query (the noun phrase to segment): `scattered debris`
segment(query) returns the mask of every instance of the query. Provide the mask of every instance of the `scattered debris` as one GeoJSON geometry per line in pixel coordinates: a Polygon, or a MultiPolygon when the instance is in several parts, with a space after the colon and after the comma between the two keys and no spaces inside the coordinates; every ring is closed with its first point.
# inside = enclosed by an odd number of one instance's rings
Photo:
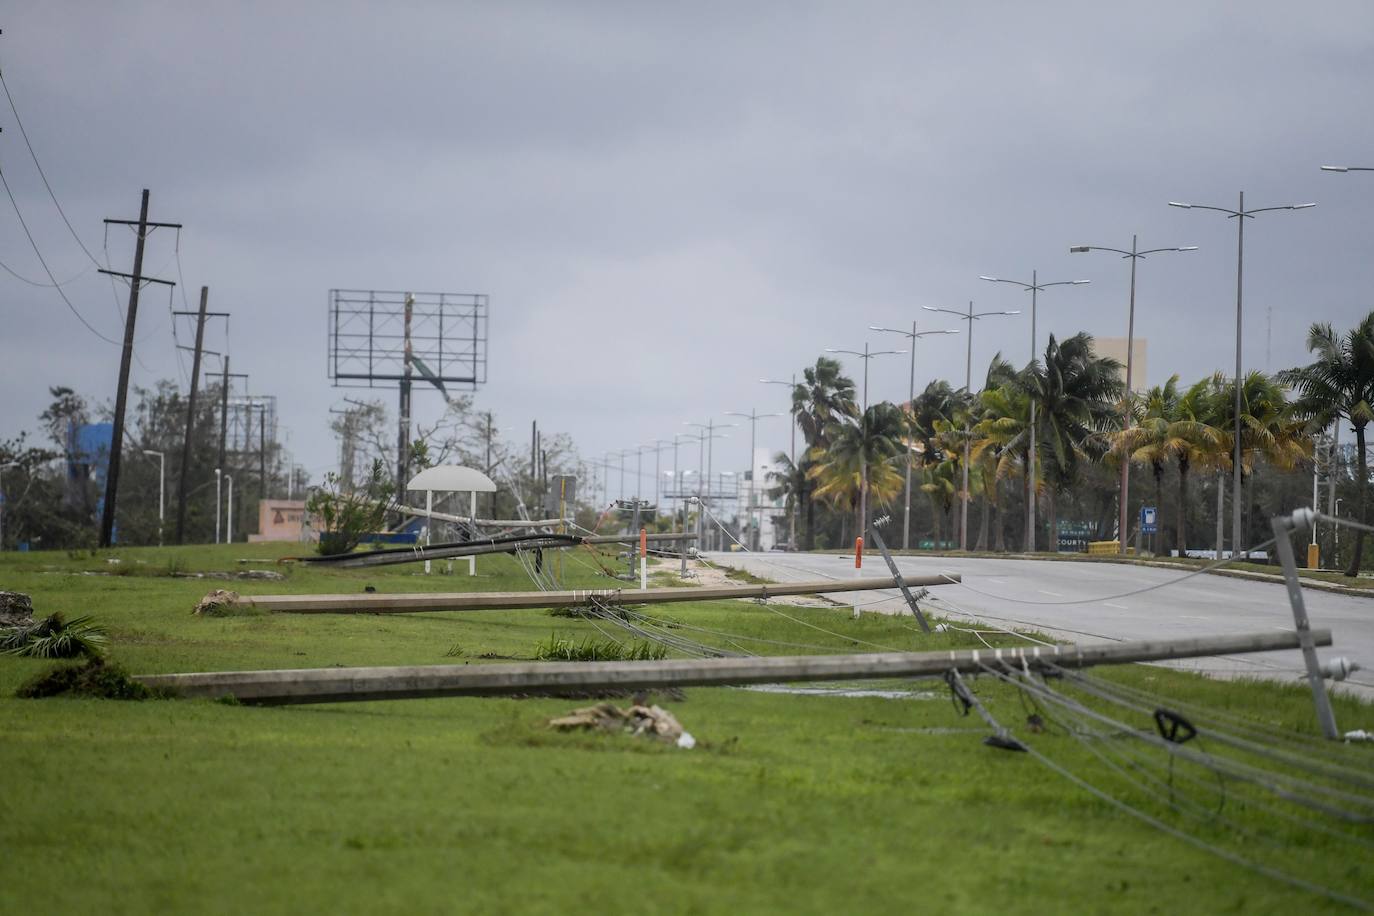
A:
{"type": "Polygon", "coordinates": [[[196,606],[193,613],[197,615],[208,616],[231,616],[239,613],[238,601],[240,596],[236,592],[223,589],[215,589],[206,595],[196,606]]]}
{"type": "Polygon", "coordinates": [[[267,580],[278,581],[283,580],[287,577],[282,573],[270,570],[241,570],[243,571],[225,572],[214,571],[206,572],[174,572],[169,575],[174,578],[229,580],[267,580]]]}
{"type": "Polygon", "coordinates": [[[623,731],[637,736],[644,735],[687,749],[695,747],[695,738],[685,730],[672,714],[658,706],[632,705],[627,709],[618,707],[610,703],[602,703],[594,706],[577,709],[567,715],[550,720],[549,726],[562,731],[584,730],[623,731]]]}
{"type": "Polygon", "coordinates": [[[27,626],[33,623],[33,609],[31,597],[22,593],[6,591],[0,591],[0,628],[27,626]]]}
{"type": "Polygon", "coordinates": [[[133,700],[169,698],[174,695],[165,689],[152,689],[133,679],[117,664],[95,657],[80,665],[63,665],[39,674],[22,685],[15,694],[21,698],[44,698],[62,696],[133,700]]]}

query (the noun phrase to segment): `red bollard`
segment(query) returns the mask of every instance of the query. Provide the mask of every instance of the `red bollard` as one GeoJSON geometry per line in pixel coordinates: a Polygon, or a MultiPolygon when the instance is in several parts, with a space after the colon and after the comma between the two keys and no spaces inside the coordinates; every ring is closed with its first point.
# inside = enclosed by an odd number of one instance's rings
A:
{"type": "Polygon", "coordinates": [[[863,548],[863,539],[861,535],[855,538],[855,568],[858,569],[862,568],[863,548]]]}

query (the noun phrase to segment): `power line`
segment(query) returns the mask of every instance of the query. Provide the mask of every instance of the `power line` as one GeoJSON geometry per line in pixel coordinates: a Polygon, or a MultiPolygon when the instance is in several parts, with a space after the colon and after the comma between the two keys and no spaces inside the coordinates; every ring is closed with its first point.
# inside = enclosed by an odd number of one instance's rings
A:
{"type": "Polygon", "coordinates": [[[98,261],[94,257],[79,237],[56,197],[29,139],[18,112],[11,94],[0,70],[0,85],[3,89],[19,130],[42,181],[50,196],[64,223],[80,248],[97,268],[104,266],[98,261]]]}
{"type": "Polygon", "coordinates": [[[66,306],[89,331],[104,342],[118,346],[120,342],[105,336],[92,325],[71,302],[52,273],[24,219],[15,197],[3,173],[3,169],[0,169],[0,182],[3,186],[28,240],[33,250],[54,288],[66,306]]]}

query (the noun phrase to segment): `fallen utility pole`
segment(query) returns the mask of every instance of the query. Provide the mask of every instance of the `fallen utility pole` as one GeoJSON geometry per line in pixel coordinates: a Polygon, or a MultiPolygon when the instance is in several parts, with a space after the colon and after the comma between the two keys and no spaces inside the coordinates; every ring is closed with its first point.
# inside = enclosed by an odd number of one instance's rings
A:
{"type": "MultiPolygon", "coordinates": [[[[769,598],[782,596],[861,591],[897,588],[892,577],[869,577],[849,580],[833,580],[757,585],[663,588],[643,590],[610,589],[476,593],[471,592],[386,594],[376,593],[309,595],[243,595],[233,602],[237,607],[262,611],[296,613],[399,613],[560,608],[586,605],[593,600],[639,604],[690,602],[734,598],[769,598]]],[[[957,573],[947,576],[914,577],[907,580],[909,584],[930,586],[945,585],[961,581],[957,573]]]]}
{"type": "MultiPolygon", "coordinates": [[[[1046,663],[1068,668],[1299,648],[1298,634],[1270,632],[1177,640],[929,652],[694,659],[618,662],[544,662],[511,664],[336,668],[146,675],[135,677],[148,687],[171,690],[186,698],[220,698],[230,696],[254,706],[455,696],[479,696],[615,689],[635,689],[879,678],[941,676],[951,670],[971,674],[990,664],[1037,668],[1046,663]]],[[[1332,643],[1329,629],[1311,632],[1317,646],[1332,643]]]]}

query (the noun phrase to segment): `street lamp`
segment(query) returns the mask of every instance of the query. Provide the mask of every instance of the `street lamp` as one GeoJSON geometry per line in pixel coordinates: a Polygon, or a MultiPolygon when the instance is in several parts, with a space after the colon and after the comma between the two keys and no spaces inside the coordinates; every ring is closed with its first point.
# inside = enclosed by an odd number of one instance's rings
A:
{"type": "MultiPolygon", "coordinates": [[[[1070,247],[1070,253],[1086,253],[1092,251],[1102,251],[1116,253],[1131,260],[1131,265],[1126,356],[1125,395],[1123,399],[1123,430],[1130,428],[1131,422],[1130,402],[1133,389],[1133,336],[1137,261],[1152,253],[1196,251],[1198,246],[1171,247],[1138,251],[1137,236],[1133,234],[1131,251],[1106,247],[1081,245],[1070,247]]],[[[1118,526],[1118,554],[1124,554],[1126,549],[1127,515],[1129,484],[1129,456],[1123,452],[1120,472],[1118,526]]]]}
{"type": "Polygon", "coordinates": [[[887,355],[905,355],[907,351],[903,350],[883,351],[870,351],[869,345],[865,342],[865,350],[861,352],[857,351],[832,348],[825,348],[825,352],[854,355],[864,359],[863,403],[860,420],[860,517],[857,536],[862,537],[866,536],[868,481],[866,458],[867,435],[868,379],[869,361],[876,356],[887,355]]]}
{"type": "Polygon", "coordinates": [[[756,421],[761,418],[771,418],[785,416],[781,413],[774,413],[758,414],[754,407],[749,413],[726,411],[726,415],[742,417],[750,419],[751,436],[750,459],[750,484],[749,491],[747,516],[749,529],[748,541],[750,550],[755,551],[759,550],[759,541],[757,535],[757,527],[754,522],[755,502],[755,481],[757,468],[755,456],[756,442],[756,421]]]}
{"type": "Polygon", "coordinates": [[[739,424],[716,424],[712,418],[704,424],[684,421],[684,425],[698,428],[702,453],[700,460],[704,459],[705,474],[698,477],[697,497],[698,507],[698,546],[704,546],[704,538],[710,531],[704,527],[705,501],[710,499],[711,477],[713,462],[713,441],[718,438],[728,438],[726,434],[717,435],[714,430],[721,427],[734,427],[739,424]],[[703,476],[706,481],[707,491],[703,500],[702,488],[703,476]]]}
{"type": "Polygon", "coordinates": [[[3,471],[12,468],[21,467],[21,463],[17,461],[12,461],[0,465],[0,550],[4,550],[3,528],[4,516],[6,508],[6,500],[3,485],[3,471]]]}
{"type": "Polygon", "coordinates": [[[1181,203],[1170,201],[1169,206],[1187,209],[1202,209],[1225,213],[1228,219],[1237,218],[1238,242],[1236,297],[1236,364],[1235,387],[1235,423],[1233,465],[1233,480],[1232,557],[1236,556],[1241,546],[1241,457],[1242,341],[1244,221],[1258,213],[1280,210],[1295,210],[1315,207],[1314,203],[1245,209],[1244,192],[1240,191],[1238,209],[1181,203]]]}
{"type": "MultiPolygon", "coordinates": [[[[779,380],[759,379],[759,383],[775,385],[784,385],[789,387],[789,412],[792,418],[791,431],[790,460],[792,467],[792,472],[795,476],[800,474],[795,453],[797,422],[797,410],[795,397],[790,393],[796,390],[796,376],[793,372],[792,380],[788,382],[779,380]]],[[[797,551],[797,514],[799,510],[800,491],[794,495],[792,510],[789,514],[789,550],[797,551]]]]}
{"type": "MultiPolygon", "coordinates": [[[[957,334],[958,330],[935,330],[918,332],[916,323],[913,319],[911,331],[869,325],[870,330],[901,334],[911,340],[910,378],[909,385],[909,416],[914,416],[914,393],[915,347],[916,340],[925,336],[940,334],[957,334]]],[[[912,457],[911,443],[908,441],[906,448],[907,455],[904,493],[903,536],[902,547],[909,550],[911,495],[912,457]]]]}
{"type": "Polygon", "coordinates": [[[225,543],[231,543],[234,529],[233,500],[233,479],[232,475],[224,474],[224,478],[227,482],[227,502],[225,532],[226,534],[225,543]]]}
{"type": "MultiPolygon", "coordinates": [[[[1027,475],[1027,511],[1025,545],[1028,552],[1035,551],[1035,508],[1036,426],[1036,403],[1033,396],[1030,400],[1030,437],[1028,450],[1027,475]]],[[[992,282],[1010,283],[1032,293],[1031,350],[1031,360],[1033,365],[1037,357],[1037,343],[1036,332],[1038,292],[1051,286],[1089,284],[1089,280],[1056,281],[1042,284],[1038,283],[1038,271],[1033,271],[1031,283],[980,275],[979,279],[992,282]]]]}
{"type": "MultiPolygon", "coordinates": [[[[970,300],[967,312],[927,306],[922,307],[927,311],[948,313],[956,316],[968,322],[966,341],[966,377],[965,390],[971,397],[971,366],[973,327],[973,322],[985,317],[1000,316],[1012,316],[1020,314],[1019,310],[990,311],[975,313],[973,309],[973,302],[970,300]]],[[[964,439],[964,451],[962,465],[962,489],[960,531],[960,550],[967,550],[967,515],[969,496],[970,431],[966,428],[964,439]]]]}
{"type": "Polygon", "coordinates": [[[215,522],[215,544],[221,543],[221,522],[222,498],[222,483],[223,473],[221,468],[215,468],[216,503],[215,522]]]}
{"type": "Polygon", "coordinates": [[[159,514],[158,541],[159,547],[163,546],[163,537],[165,502],[165,453],[157,450],[144,449],[143,454],[150,456],[157,456],[159,460],[159,514]]]}

